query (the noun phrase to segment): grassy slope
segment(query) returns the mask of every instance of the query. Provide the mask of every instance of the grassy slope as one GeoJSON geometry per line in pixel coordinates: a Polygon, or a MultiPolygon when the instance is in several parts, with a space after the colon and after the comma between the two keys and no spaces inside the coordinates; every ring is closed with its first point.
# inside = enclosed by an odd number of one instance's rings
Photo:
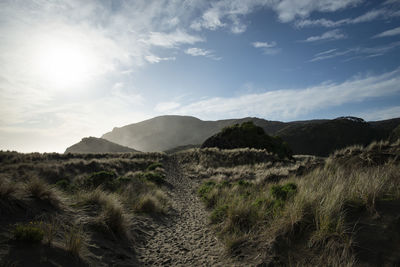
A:
{"type": "Polygon", "coordinates": [[[169,210],[168,198],[163,187],[164,172],[162,163],[166,155],[161,153],[89,154],[21,154],[14,152],[0,152],[0,246],[1,264],[8,266],[43,266],[52,262],[61,266],[107,266],[117,264],[139,265],[133,250],[136,233],[131,224],[140,219],[143,213],[152,214],[164,214],[169,210]]]}
{"type": "MultiPolygon", "coordinates": [[[[253,264],[272,263],[281,266],[295,264],[315,266],[319,265],[346,266],[358,265],[363,266],[389,265],[396,264],[400,257],[397,248],[400,243],[400,232],[397,228],[400,203],[400,158],[400,144],[375,143],[366,148],[355,146],[337,152],[328,158],[323,165],[318,158],[298,158],[297,162],[287,162],[271,161],[267,164],[253,161],[251,165],[245,164],[230,166],[224,160],[200,161],[206,153],[200,150],[181,153],[181,161],[189,175],[207,179],[199,189],[199,194],[210,211],[210,221],[219,237],[226,245],[229,252],[253,264]],[[191,165],[189,158],[194,159],[191,165]]],[[[218,159],[230,159],[234,151],[218,151],[225,154],[218,159]]]]}

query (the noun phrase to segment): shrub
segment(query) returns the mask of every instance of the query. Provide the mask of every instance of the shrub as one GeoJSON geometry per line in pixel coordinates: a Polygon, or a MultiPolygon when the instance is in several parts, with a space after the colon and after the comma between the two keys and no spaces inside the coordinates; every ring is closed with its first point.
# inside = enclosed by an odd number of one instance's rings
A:
{"type": "Polygon", "coordinates": [[[162,163],[158,162],[155,162],[151,164],[145,169],[148,171],[153,171],[157,169],[158,168],[163,168],[163,167],[162,163]]]}
{"type": "Polygon", "coordinates": [[[149,172],[146,172],[142,174],[142,177],[146,180],[154,183],[158,185],[165,183],[164,176],[164,175],[158,172],[154,172],[153,171],[149,172]]]}
{"type": "Polygon", "coordinates": [[[70,187],[70,182],[68,180],[64,179],[57,181],[56,184],[57,187],[63,190],[68,190],[70,187]]]}
{"type": "Polygon", "coordinates": [[[216,224],[224,221],[227,215],[227,213],[229,206],[227,205],[222,205],[217,207],[215,207],[210,216],[211,223],[216,224]]]}
{"type": "Polygon", "coordinates": [[[99,172],[95,172],[91,174],[88,178],[84,180],[84,186],[91,189],[96,188],[100,186],[107,190],[115,190],[117,187],[117,180],[116,182],[117,175],[113,172],[105,171],[101,171],[99,172]]]}
{"type": "Polygon", "coordinates": [[[297,188],[296,184],[292,183],[288,183],[284,185],[275,185],[271,187],[271,193],[272,195],[275,199],[284,201],[291,197],[292,196],[297,192],[297,188]]]}
{"type": "Polygon", "coordinates": [[[44,235],[44,231],[35,223],[31,222],[28,224],[20,224],[16,225],[14,230],[13,233],[14,239],[20,242],[28,243],[31,244],[36,243],[40,243],[43,239],[44,235]]]}

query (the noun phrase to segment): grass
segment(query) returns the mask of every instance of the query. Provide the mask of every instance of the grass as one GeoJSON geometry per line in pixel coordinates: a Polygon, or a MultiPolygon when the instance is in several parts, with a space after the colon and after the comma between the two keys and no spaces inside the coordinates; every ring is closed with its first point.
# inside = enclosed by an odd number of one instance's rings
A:
{"type": "Polygon", "coordinates": [[[82,227],[74,225],[73,226],[67,227],[64,231],[65,250],[70,253],[74,256],[78,258],[81,256],[83,251],[86,247],[86,239],[82,227]]]}
{"type": "Polygon", "coordinates": [[[129,222],[128,221],[128,216],[125,211],[121,202],[118,195],[111,193],[106,192],[99,188],[96,188],[95,190],[87,192],[82,192],[78,197],[78,205],[92,205],[96,206],[100,208],[100,212],[93,221],[96,226],[98,226],[97,229],[104,229],[116,235],[125,237],[127,235],[129,222]]]}
{"type": "MultiPolygon", "coordinates": [[[[317,255],[325,255],[320,260],[319,264],[325,260],[336,266],[352,266],[356,260],[352,252],[354,248],[354,237],[358,222],[350,220],[348,214],[348,206],[363,208],[372,216],[377,213],[376,206],[378,201],[400,200],[400,164],[396,163],[398,152],[396,145],[380,142],[364,148],[359,146],[350,147],[337,152],[327,159],[325,164],[317,166],[314,169],[296,176],[296,170],[289,166],[284,173],[278,182],[262,177],[267,174],[257,171],[264,163],[244,165],[240,167],[228,167],[222,162],[223,167],[210,168],[207,164],[188,168],[189,176],[192,171],[206,172],[210,178],[199,187],[198,194],[210,211],[210,221],[221,240],[225,242],[228,251],[233,252],[244,239],[247,243],[251,240],[264,240],[261,242],[295,242],[301,235],[304,242],[304,249],[313,251],[313,259],[317,261],[317,255]],[[385,160],[377,159],[383,155],[385,160]],[[352,165],[345,164],[350,160],[352,165]]],[[[269,169],[277,168],[279,164],[271,163],[269,169]]],[[[302,163],[293,163],[299,168],[302,163]]]]}
{"type": "Polygon", "coordinates": [[[17,224],[14,229],[13,232],[13,238],[17,241],[26,244],[31,244],[40,243],[43,239],[44,235],[44,231],[41,228],[37,223],[29,222],[31,223],[25,224],[17,224]]]}
{"type": "Polygon", "coordinates": [[[139,213],[158,214],[165,214],[168,212],[169,206],[168,198],[165,193],[159,190],[156,191],[151,193],[147,193],[139,196],[139,197],[133,208],[135,212],[139,213]]]}
{"type": "Polygon", "coordinates": [[[51,186],[42,179],[36,178],[31,178],[25,185],[25,191],[31,196],[42,201],[44,201],[55,207],[59,208],[60,207],[62,202],[61,197],[61,192],[57,191],[54,187],[51,186]]]}

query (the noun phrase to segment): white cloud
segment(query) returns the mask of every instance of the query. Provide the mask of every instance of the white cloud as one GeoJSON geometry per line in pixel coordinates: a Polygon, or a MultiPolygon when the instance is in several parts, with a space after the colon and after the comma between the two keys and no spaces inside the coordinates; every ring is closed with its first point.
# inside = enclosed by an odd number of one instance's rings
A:
{"type": "Polygon", "coordinates": [[[193,56],[202,56],[216,60],[220,60],[221,58],[222,57],[218,57],[213,53],[215,52],[211,50],[201,49],[203,48],[191,47],[193,48],[189,48],[184,51],[187,54],[193,56]]]}
{"type": "Polygon", "coordinates": [[[365,58],[378,56],[383,55],[399,47],[400,45],[400,41],[398,42],[394,42],[386,45],[373,47],[360,47],[352,48],[344,50],[333,49],[319,53],[315,54],[313,58],[309,61],[312,62],[319,61],[338,57],[347,56],[346,60],[352,60],[358,58],[365,58]]]}
{"type": "Polygon", "coordinates": [[[346,38],[346,35],[342,33],[339,29],[334,29],[336,30],[328,31],[326,32],[321,35],[317,36],[313,36],[309,37],[305,40],[302,42],[312,42],[326,40],[337,40],[346,38]]]}
{"type": "Polygon", "coordinates": [[[270,42],[253,42],[252,45],[256,48],[271,48],[276,46],[276,42],[274,41],[270,42]]]}
{"type": "Polygon", "coordinates": [[[214,119],[219,119],[222,117],[235,117],[258,116],[268,119],[285,120],[292,120],[316,111],[331,107],[358,102],[378,97],[389,96],[400,92],[398,85],[400,82],[400,69],[395,69],[397,70],[379,75],[360,77],[355,77],[339,84],[330,82],[323,83],[320,85],[304,88],[272,91],[263,93],[253,94],[248,94],[236,97],[216,97],[203,100],[184,105],[169,111],[178,114],[193,115],[201,118],[214,119]]]}
{"type": "Polygon", "coordinates": [[[229,27],[232,33],[241,33],[245,31],[246,27],[241,18],[259,8],[268,8],[272,9],[277,13],[278,17],[281,22],[290,22],[299,17],[304,18],[308,17],[313,12],[332,12],[349,7],[352,7],[362,2],[362,0],[338,0],[334,1],[328,0],[298,0],[300,1],[286,0],[277,1],[273,0],[222,0],[218,1],[210,2],[207,9],[203,12],[201,17],[193,21],[190,28],[197,30],[205,29],[212,30],[216,30],[225,27],[229,27]]]}
{"type": "Polygon", "coordinates": [[[314,20],[308,19],[302,19],[295,22],[296,27],[301,28],[313,26],[320,26],[329,28],[342,26],[343,25],[355,24],[367,22],[372,21],[378,19],[386,19],[400,16],[400,12],[398,11],[385,8],[377,9],[371,10],[360,16],[353,18],[348,18],[335,21],[323,18],[314,20]]]}
{"type": "Polygon", "coordinates": [[[383,32],[374,36],[374,38],[385,37],[393,36],[398,35],[400,35],[400,27],[399,27],[389,30],[383,32]]]}
{"type": "Polygon", "coordinates": [[[275,41],[269,42],[261,42],[257,41],[257,42],[250,43],[253,47],[261,49],[265,55],[274,55],[278,54],[281,50],[281,49],[277,47],[276,48],[277,44],[275,41]]]}
{"type": "Polygon", "coordinates": [[[362,112],[358,114],[356,114],[357,117],[361,117],[368,121],[372,121],[383,120],[394,118],[399,118],[400,116],[400,106],[390,106],[392,107],[387,107],[379,109],[370,109],[364,112],[362,112]]]}
{"type": "Polygon", "coordinates": [[[186,32],[182,30],[179,29],[174,32],[169,33],[155,32],[150,32],[149,36],[147,40],[142,40],[142,42],[155,46],[157,46],[169,48],[173,48],[178,46],[182,44],[193,44],[199,42],[204,42],[204,39],[198,36],[191,35],[186,32]]]}
{"type": "Polygon", "coordinates": [[[153,55],[148,55],[144,57],[146,58],[145,59],[150,63],[158,63],[162,61],[167,61],[176,60],[176,57],[160,57],[153,55]]]}

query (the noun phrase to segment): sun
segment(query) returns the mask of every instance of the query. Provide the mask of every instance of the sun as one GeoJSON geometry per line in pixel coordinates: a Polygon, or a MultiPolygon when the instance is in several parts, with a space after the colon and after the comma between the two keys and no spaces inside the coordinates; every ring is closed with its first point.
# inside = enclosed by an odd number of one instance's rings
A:
{"type": "Polygon", "coordinates": [[[94,60],[89,51],[80,45],[72,42],[48,41],[36,49],[34,64],[35,72],[41,83],[54,88],[70,88],[83,83],[89,79],[94,68],[94,60]]]}

